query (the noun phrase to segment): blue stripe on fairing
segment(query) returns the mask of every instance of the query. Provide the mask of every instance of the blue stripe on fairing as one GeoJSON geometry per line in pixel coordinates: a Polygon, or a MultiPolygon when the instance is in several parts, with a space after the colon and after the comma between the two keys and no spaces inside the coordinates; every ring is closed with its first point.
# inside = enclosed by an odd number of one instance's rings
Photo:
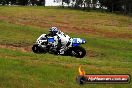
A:
{"type": "Polygon", "coordinates": [[[80,45],[80,43],[72,43],[72,46],[75,47],[80,45]]]}
{"type": "Polygon", "coordinates": [[[72,44],[73,43],[77,43],[77,38],[73,38],[72,44]]]}
{"type": "Polygon", "coordinates": [[[73,38],[72,45],[74,47],[75,47],[80,45],[81,44],[77,42],[77,38],[73,38]]]}
{"type": "Polygon", "coordinates": [[[54,43],[52,42],[54,42],[54,38],[48,38],[48,42],[54,43]]]}

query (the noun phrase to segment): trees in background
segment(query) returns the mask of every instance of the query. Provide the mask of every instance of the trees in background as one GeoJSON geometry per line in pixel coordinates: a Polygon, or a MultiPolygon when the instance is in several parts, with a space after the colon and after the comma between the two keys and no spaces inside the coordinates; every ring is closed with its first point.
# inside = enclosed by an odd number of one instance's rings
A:
{"type": "Polygon", "coordinates": [[[34,5],[45,6],[45,0],[0,0],[0,4],[3,5],[34,5]]]}
{"type": "Polygon", "coordinates": [[[32,5],[45,6],[45,0],[29,0],[29,1],[32,5]]]}
{"type": "Polygon", "coordinates": [[[132,12],[132,0],[99,0],[99,1],[101,5],[102,6],[107,7],[107,9],[111,12],[117,11],[122,12],[126,14],[132,12]]]}
{"type": "Polygon", "coordinates": [[[63,7],[65,2],[69,7],[69,4],[72,5],[70,7],[76,8],[77,9],[81,8],[86,9],[92,8],[95,9],[96,7],[97,1],[99,0],[61,0],[63,7]]]}
{"type": "MultiPolygon", "coordinates": [[[[88,10],[93,9],[97,9],[98,6],[98,9],[104,10],[104,8],[108,10],[106,11],[115,12],[121,12],[125,14],[130,13],[132,13],[132,0],[54,0],[52,1],[57,2],[61,3],[60,2],[62,3],[62,7],[69,7],[77,9],[88,10]]],[[[0,0],[0,5],[34,5],[45,6],[45,0],[0,0]]]]}
{"type": "Polygon", "coordinates": [[[64,7],[64,3],[68,3],[67,4],[69,8],[69,4],[71,4],[70,8],[71,7],[77,9],[84,9],[82,10],[89,9],[97,9],[98,8],[104,10],[104,8],[108,10],[106,11],[115,12],[123,12],[124,14],[131,13],[132,13],[132,0],[61,0],[62,4],[63,8],[64,7]]]}

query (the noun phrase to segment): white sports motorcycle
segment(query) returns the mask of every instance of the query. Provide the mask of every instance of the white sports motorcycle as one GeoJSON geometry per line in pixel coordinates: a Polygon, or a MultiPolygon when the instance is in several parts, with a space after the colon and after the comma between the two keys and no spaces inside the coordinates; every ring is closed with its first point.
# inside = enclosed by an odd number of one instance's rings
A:
{"type": "MultiPolygon", "coordinates": [[[[33,45],[32,50],[34,53],[47,53],[47,52],[55,54],[59,54],[59,50],[56,50],[56,49],[53,44],[55,41],[54,37],[46,36],[46,34],[42,34],[37,40],[35,44],[33,45]]],[[[82,47],[79,45],[86,43],[84,39],[78,38],[70,38],[70,43],[71,47],[64,47],[64,54],[63,55],[75,56],[75,57],[79,58],[83,58],[86,54],[86,50],[82,47]]]]}

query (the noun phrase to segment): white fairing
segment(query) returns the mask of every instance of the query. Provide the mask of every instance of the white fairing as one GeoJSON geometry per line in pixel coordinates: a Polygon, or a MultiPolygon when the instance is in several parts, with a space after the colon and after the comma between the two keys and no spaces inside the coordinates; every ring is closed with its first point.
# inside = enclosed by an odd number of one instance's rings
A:
{"type": "Polygon", "coordinates": [[[42,42],[47,42],[47,39],[44,40],[43,38],[46,38],[45,35],[46,37],[46,34],[42,34],[37,40],[36,43],[40,45],[41,45],[42,42]]]}
{"type": "MultiPolygon", "coordinates": [[[[66,35],[62,32],[58,33],[57,32],[57,36],[60,38],[58,39],[62,41],[61,42],[62,46],[66,46],[66,45],[69,41],[70,37],[67,35],[66,35]]],[[[57,42],[59,41],[55,41],[57,42]]],[[[56,44],[57,44],[58,43],[56,43],[56,44]]]]}
{"type": "Polygon", "coordinates": [[[58,37],[56,36],[54,36],[54,40],[55,40],[53,44],[55,46],[57,46],[58,42],[58,37]]]}

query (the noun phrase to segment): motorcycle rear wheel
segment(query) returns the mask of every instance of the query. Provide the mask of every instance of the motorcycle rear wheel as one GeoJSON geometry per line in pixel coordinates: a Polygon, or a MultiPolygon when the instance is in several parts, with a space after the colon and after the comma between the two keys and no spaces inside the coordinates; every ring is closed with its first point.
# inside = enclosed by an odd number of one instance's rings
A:
{"type": "Polygon", "coordinates": [[[41,47],[36,44],[34,46],[33,44],[32,51],[35,53],[47,53],[47,50],[46,49],[41,47]]]}
{"type": "Polygon", "coordinates": [[[79,58],[83,58],[86,54],[86,51],[83,47],[79,46],[78,47],[74,47],[72,53],[75,57],[79,58]]]}
{"type": "Polygon", "coordinates": [[[32,51],[35,53],[39,53],[39,48],[37,44],[35,44],[34,46],[33,44],[32,51]]]}

